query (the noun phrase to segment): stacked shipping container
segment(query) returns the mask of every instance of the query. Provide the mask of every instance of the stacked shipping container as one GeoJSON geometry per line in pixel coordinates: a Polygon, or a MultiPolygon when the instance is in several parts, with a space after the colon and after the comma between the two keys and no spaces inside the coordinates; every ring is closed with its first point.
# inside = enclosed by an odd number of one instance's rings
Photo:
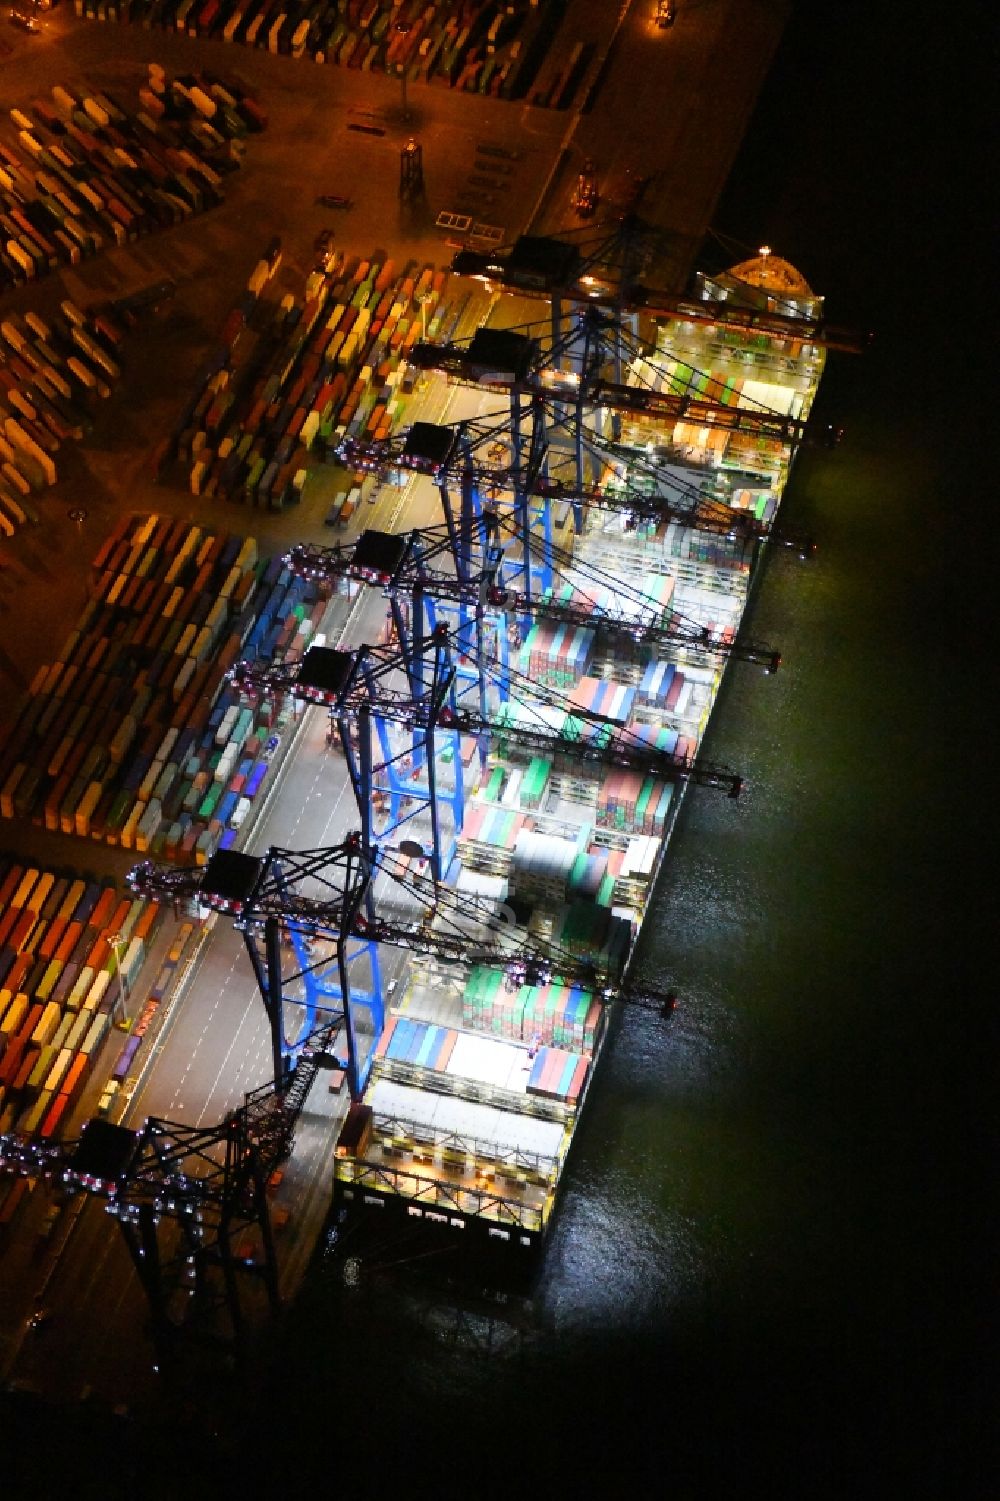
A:
{"type": "Polygon", "coordinates": [[[220,84],[192,76],[171,81],[155,66],[140,96],[143,108],[132,115],[104,94],[74,94],[60,85],[52,89],[52,104],[40,102],[9,112],[18,132],[20,151],[0,143],[0,289],[28,280],[186,219],[221,201],[222,172],[212,162],[259,117],[259,108],[246,96],[237,97],[220,84]]]}
{"type": "Polygon", "coordinates": [[[297,660],[326,609],[310,582],[290,575],[278,559],[261,563],[254,539],[206,532],[183,521],[153,515],[123,518],[95,557],[91,598],[56,663],[39,668],[22,709],[0,748],[0,817],[30,817],[46,826],[182,863],[204,863],[217,846],[231,844],[265,778],[274,745],[272,707],[267,701],[243,710],[224,682],[227,668],[245,654],[297,660]]]}
{"type": "Polygon", "coordinates": [[[11,536],[20,524],[39,518],[28,497],[57,481],[54,457],[65,440],[82,438],[90,424],[90,412],[96,398],[110,396],[109,381],[119,377],[118,351],[124,335],[114,320],[105,313],[85,315],[69,299],[62,304],[62,315],[46,321],[32,311],[22,316],[11,313],[0,322],[0,536],[11,536]]]}
{"type": "Polygon", "coordinates": [[[555,0],[312,0],[180,0],[74,0],[77,16],[137,21],[203,37],[212,36],[278,53],[370,72],[380,72],[506,98],[524,94],[560,12],[555,0]]]}
{"type": "Polygon", "coordinates": [[[244,297],[225,322],[220,349],[209,364],[173,435],[164,461],[178,457],[189,464],[189,485],[194,494],[245,498],[248,502],[279,508],[300,498],[310,450],[332,456],[332,448],[343,436],[386,438],[402,416],[405,355],[427,327],[429,337],[437,332],[446,277],[429,266],[396,272],[392,264],[353,259],[307,277],[302,302],[288,293],[279,300],[264,300],[261,295],[273,281],[281,258],[274,250],[255,269],[244,297]]]}
{"type": "Polygon", "coordinates": [[[14,1129],[49,1137],[65,1128],[72,1106],[89,1077],[119,997],[117,973],[119,960],[126,993],[135,982],[157,926],[158,905],[118,893],[114,885],[33,868],[10,857],[0,855],[0,1132],[14,1129]]]}

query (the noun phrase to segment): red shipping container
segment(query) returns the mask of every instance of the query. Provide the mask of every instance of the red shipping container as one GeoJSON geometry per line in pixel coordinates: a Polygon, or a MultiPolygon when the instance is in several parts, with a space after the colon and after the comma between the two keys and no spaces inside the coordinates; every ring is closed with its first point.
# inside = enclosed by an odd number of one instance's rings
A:
{"type": "Polygon", "coordinates": [[[108,920],[114,911],[118,900],[117,893],[113,887],[109,886],[104,888],[88,919],[88,927],[99,930],[107,926],[108,920]]]}
{"type": "Polygon", "coordinates": [[[20,1066],[12,1081],[12,1088],[16,1090],[23,1089],[40,1055],[40,1048],[34,1047],[25,1049],[20,1066]]]}
{"type": "Polygon", "coordinates": [[[69,1096],[62,1094],[58,1094],[44,1120],[40,1133],[43,1138],[47,1138],[54,1134],[62,1117],[70,1103],[69,1096]]]}
{"type": "Polygon", "coordinates": [[[46,930],[41,939],[38,951],[40,956],[50,959],[56,954],[57,946],[67,925],[67,919],[57,916],[50,921],[46,930]]]}
{"type": "Polygon", "coordinates": [[[374,1055],[377,1058],[384,1056],[391,1040],[396,1024],[396,1018],[389,1019],[384,1028],[374,1055]]]}
{"type": "Polygon", "coordinates": [[[67,925],[63,936],[54,957],[65,963],[69,961],[78,943],[83,932],[83,925],[77,921],[69,921],[67,925]]]}
{"type": "Polygon", "coordinates": [[[21,881],[25,872],[25,867],[19,864],[13,864],[0,884],[0,912],[5,912],[7,903],[9,902],[21,881]]]}
{"type": "Polygon", "coordinates": [[[34,913],[24,909],[16,914],[16,919],[9,937],[9,946],[18,953],[22,954],[31,953],[30,938],[37,921],[34,913]]]}

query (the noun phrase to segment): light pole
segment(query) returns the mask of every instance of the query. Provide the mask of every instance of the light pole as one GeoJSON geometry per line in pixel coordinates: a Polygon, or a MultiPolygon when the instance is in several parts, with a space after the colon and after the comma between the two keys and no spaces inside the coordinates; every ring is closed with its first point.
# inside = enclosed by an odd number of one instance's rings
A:
{"type": "Polygon", "coordinates": [[[121,933],[116,933],[108,936],[108,941],[114,950],[118,985],[118,1000],[121,1013],[121,1019],[117,1024],[122,1030],[127,1030],[129,1023],[127,1008],[127,987],[121,965],[121,952],[123,941],[121,933]]]}
{"type": "MultiPolygon", "coordinates": [[[[398,64],[399,76],[401,84],[402,108],[404,123],[408,123],[410,118],[408,107],[407,92],[407,82],[406,73],[407,61],[405,58],[398,64]]],[[[397,22],[394,29],[399,36],[406,36],[410,30],[410,23],[397,22]]]]}
{"type": "Polygon", "coordinates": [[[425,290],[418,295],[417,300],[421,312],[422,324],[422,340],[426,342],[427,335],[426,306],[432,295],[432,291],[425,290]]]}

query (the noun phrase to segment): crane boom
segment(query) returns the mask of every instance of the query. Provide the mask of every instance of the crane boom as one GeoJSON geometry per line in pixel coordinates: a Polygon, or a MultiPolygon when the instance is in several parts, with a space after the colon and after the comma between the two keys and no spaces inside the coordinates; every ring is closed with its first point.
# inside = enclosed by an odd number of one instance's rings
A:
{"type": "Polygon", "coordinates": [[[389,592],[420,589],[436,599],[507,612],[576,627],[590,627],[603,634],[622,637],[652,647],[684,647],[699,652],[724,656],[764,666],[768,672],[777,672],[782,655],[770,647],[714,632],[674,613],[672,619],[654,618],[655,603],[623,584],[618,586],[618,614],[613,600],[599,607],[596,600],[575,601],[551,596],[539,598],[498,582],[498,559],[470,579],[460,579],[455,573],[433,567],[433,559],[447,550],[448,536],[430,528],[400,536],[367,530],[353,543],[325,547],[313,544],[298,544],[285,555],[284,561],[291,571],[315,579],[335,580],[343,578],[385,588],[389,592]]]}
{"type": "MultiPolygon", "coordinates": [[[[309,647],[300,664],[237,664],[227,675],[234,686],[249,696],[278,692],[322,704],[341,717],[356,718],[362,710],[409,728],[427,731],[436,728],[474,737],[510,738],[534,753],[597,767],[620,767],[667,779],[686,780],[727,791],[730,798],[739,798],[743,783],[741,775],[687,754],[679,757],[642,740],[618,722],[595,711],[579,708],[550,689],[535,687],[540,702],[567,715],[562,731],[554,731],[540,721],[536,726],[466,706],[418,699],[390,688],[384,679],[401,665],[397,654],[381,647],[364,647],[351,652],[325,647],[309,647]]],[[[422,644],[429,649],[438,647],[442,639],[440,627],[434,638],[422,644]]]]}
{"type": "MultiPolygon", "coordinates": [[[[633,484],[581,486],[541,474],[520,476],[509,468],[476,463],[474,473],[481,485],[503,489],[520,486],[530,498],[586,505],[641,521],[672,522],[698,531],[749,542],[765,540],[794,551],[804,558],[813,556],[816,545],[800,533],[759,520],[752,511],[733,508],[722,501],[710,499],[693,489],[690,495],[679,498],[657,493],[647,493],[633,484]]],[[[337,456],[346,467],[383,476],[398,471],[427,475],[436,482],[461,481],[470,464],[459,443],[461,429],[416,422],[406,433],[382,440],[346,438],[337,446],[337,456]]]]}
{"type": "Polygon", "coordinates": [[[497,367],[477,354],[474,339],[472,345],[415,343],[408,355],[409,363],[419,370],[436,370],[480,388],[500,391],[511,396],[560,398],[585,407],[601,407],[667,422],[683,422],[766,438],[792,446],[805,441],[818,441],[830,447],[840,441],[841,431],[830,426],[814,439],[814,427],[810,422],[766,409],[733,405],[699,396],[671,393],[601,380],[581,383],[577,378],[532,370],[530,352],[526,353],[519,369],[512,370],[503,365],[497,367]]]}
{"type": "MultiPolygon", "coordinates": [[[[624,311],[644,313],[653,318],[671,318],[682,322],[701,323],[753,334],[762,333],[844,353],[860,354],[871,345],[873,335],[833,325],[824,320],[766,309],[741,306],[733,302],[679,295],[634,283],[616,286],[603,282],[603,277],[587,274],[585,260],[576,260],[582,274],[573,279],[539,277],[535,271],[526,275],[511,255],[463,250],[452,259],[452,272],[496,283],[528,297],[619,308],[624,311]]],[[[566,258],[562,269],[573,269],[573,256],[566,258]]]]}
{"type": "MultiPolygon", "coordinates": [[[[273,919],[335,940],[346,936],[387,945],[449,963],[502,969],[510,985],[541,985],[552,979],[582,985],[604,1001],[617,999],[667,1016],[675,1003],[672,993],[620,983],[601,968],[600,961],[573,953],[560,945],[533,939],[528,944],[485,903],[447,890],[425,877],[406,872],[394,851],[384,850],[376,856],[376,870],[408,890],[440,920],[437,926],[390,913],[384,898],[371,911],[354,906],[347,911],[341,898],[311,897],[296,888],[294,878],[282,891],[262,879],[272,855],[254,856],[218,850],[204,867],[185,872],[185,888],[205,905],[230,915],[239,926],[260,926],[273,919]]],[[[146,861],[132,868],[127,880],[134,891],[162,899],[177,890],[176,872],[146,861]]],[[[360,835],[354,834],[327,852],[332,865],[348,850],[359,859],[360,835]]],[[[323,851],[313,851],[309,869],[319,873],[323,851]]]]}

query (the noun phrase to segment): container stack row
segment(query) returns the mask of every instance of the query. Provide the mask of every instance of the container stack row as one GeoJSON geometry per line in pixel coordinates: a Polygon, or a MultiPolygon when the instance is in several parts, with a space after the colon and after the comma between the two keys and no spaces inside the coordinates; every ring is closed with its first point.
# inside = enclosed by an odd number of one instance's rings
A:
{"type": "Polygon", "coordinates": [[[73,1104],[89,1077],[116,1008],[135,983],[159,919],[158,905],[120,893],[113,885],[30,867],[11,857],[0,856],[0,1130],[16,1130],[48,1137],[63,1130],[73,1104]]]}
{"type": "Polygon", "coordinates": [[[152,1021],[161,1008],[175,981],[177,969],[193,930],[193,924],[187,923],[181,925],[151,990],[140,1011],[131,1021],[129,1033],[112,1067],[110,1077],[100,1101],[99,1111],[106,1113],[116,1093],[135,1064],[152,1021]]]}
{"type": "MultiPolygon", "coordinates": [[[[549,939],[558,949],[574,960],[593,964],[596,974],[615,982],[622,973],[632,939],[632,925],[630,921],[605,907],[584,898],[556,906],[549,916],[549,939]]],[[[568,886],[570,875],[568,871],[564,887],[568,886]]]]}
{"type": "Polygon", "coordinates": [[[122,518],[95,558],[90,599],[56,662],[39,668],[21,712],[0,749],[0,817],[28,817],[48,827],[182,863],[204,863],[218,845],[230,846],[265,778],[277,741],[272,704],[265,700],[244,708],[225,682],[226,671],[246,654],[294,660],[302,655],[326,608],[312,582],[291,575],[278,559],[258,561],[255,539],[207,532],[184,521],[154,515],[122,518]]]}
{"type": "Polygon", "coordinates": [[[477,965],[471,971],[462,994],[462,1026],[530,1044],[570,1048],[579,1053],[592,1053],[599,1034],[602,1012],[601,1003],[587,990],[555,980],[542,985],[523,985],[511,990],[500,971],[477,965]]]}
{"type": "Polygon", "coordinates": [[[81,439],[89,427],[95,399],[110,396],[110,382],[120,375],[119,357],[124,333],[112,317],[104,313],[85,314],[67,299],[59,315],[45,320],[32,311],[20,316],[11,312],[0,323],[0,536],[10,536],[27,521],[39,519],[29,497],[57,481],[55,456],[64,441],[81,439]]]}
{"type": "Polygon", "coordinates": [[[574,1103],[578,1100],[583,1089],[590,1061],[575,1054],[558,1048],[541,1047],[534,1059],[526,1088],[529,1094],[574,1103]]]}
{"type": "Polygon", "coordinates": [[[599,789],[596,814],[596,821],[599,826],[612,828],[620,831],[662,836],[667,826],[673,795],[673,784],[629,770],[613,769],[604,778],[599,789]]]}
{"type": "MultiPolygon", "coordinates": [[[[523,1097],[539,1043],[535,1042],[529,1052],[513,1035],[506,1037],[491,1025],[473,1030],[448,1028],[399,1016],[389,1019],[376,1048],[374,1067],[378,1077],[471,1098],[482,1098],[484,1089],[489,1097],[510,1107],[523,1097]]],[[[566,1006],[573,1014],[600,1005],[582,994],[566,1006]]],[[[483,1020],[486,1014],[471,1008],[471,1014],[483,1020]]],[[[569,1103],[567,1091],[553,1096],[569,1103]]]]}
{"type": "Polygon", "coordinates": [[[300,498],[310,449],[333,458],[333,446],[345,436],[385,439],[402,418],[406,353],[417,339],[435,334],[447,276],[429,266],[395,271],[392,262],[341,260],[328,272],[309,275],[302,301],[287,293],[278,301],[260,296],[275,276],[276,259],[273,254],[258,265],[242,302],[227,318],[220,349],[179,422],[165,458],[185,461],[192,494],[224,496],[278,509],[300,498]]]}
{"type": "Polygon", "coordinates": [[[447,875],[451,885],[461,877],[472,891],[471,877],[481,873],[492,881],[507,881],[507,890],[490,886],[476,893],[495,900],[506,900],[508,895],[552,905],[582,897],[607,910],[618,904],[634,909],[642,907],[652,878],[658,842],[668,826],[675,799],[674,785],[640,779],[638,792],[628,788],[629,808],[634,795],[638,810],[631,826],[625,816],[625,791],[618,792],[614,782],[592,810],[593,825],[584,825],[574,840],[531,827],[531,820],[524,813],[471,804],[457,840],[457,859],[447,875]]]}
{"type": "Polygon", "coordinates": [[[633,529],[626,531],[615,521],[609,521],[606,515],[595,514],[588,517],[586,532],[573,540],[575,556],[583,563],[628,574],[636,570],[650,570],[683,578],[686,565],[715,571],[719,578],[719,587],[728,590],[735,587],[745,595],[755,545],[753,541],[694,529],[677,522],[651,519],[639,521],[633,529]]]}
{"type": "Polygon", "coordinates": [[[523,94],[560,12],[553,0],[366,0],[286,0],[274,5],[267,0],[74,0],[77,16],[139,22],[200,37],[210,37],[322,63],[326,61],[366,72],[380,72],[506,98],[523,94]]]}
{"type": "Polygon", "coordinates": [[[400,1017],[393,1017],[388,1020],[376,1049],[376,1057],[396,1062],[409,1063],[417,1067],[444,1072],[449,1064],[458,1035],[456,1031],[433,1024],[413,1021],[400,1017]]]}
{"type": "Polygon", "coordinates": [[[18,133],[19,150],[0,144],[0,290],[48,272],[181,221],[221,201],[223,168],[212,163],[238,130],[245,130],[246,101],[226,111],[212,94],[213,85],[189,75],[185,83],[167,81],[161,70],[151,70],[150,83],[160,82],[161,92],[149,86],[141,91],[142,108],[133,115],[104,94],[75,94],[58,84],[52,90],[51,101],[9,111],[18,133]],[[187,93],[185,106],[167,110],[163,95],[180,100],[179,88],[187,93]],[[204,109],[193,99],[192,92],[204,99],[204,109]]]}
{"type": "Polygon", "coordinates": [[[519,653],[518,671],[534,683],[561,691],[571,688],[592,666],[596,643],[596,632],[593,628],[560,624],[546,620],[538,620],[530,626],[519,653]]]}

